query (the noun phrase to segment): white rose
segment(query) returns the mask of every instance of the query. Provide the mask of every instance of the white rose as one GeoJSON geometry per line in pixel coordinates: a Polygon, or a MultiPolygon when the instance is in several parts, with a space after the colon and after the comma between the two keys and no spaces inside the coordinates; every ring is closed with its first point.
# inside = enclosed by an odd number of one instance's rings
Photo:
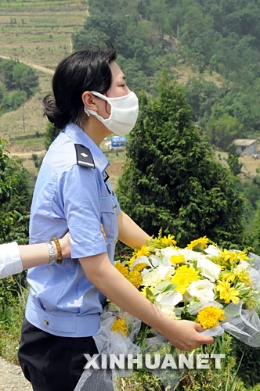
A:
{"type": "Polygon", "coordinates": [[[209,302],[214,300],[214,284],[211,282],[205,279],[206,280],[202,280],[196,281],[191,283],[186,292],[190,295],[191,298],[195,298],[202,302],[209,302]]]}
{"type": "Polygon", "coordinates": [[[218,256],[221,252],[221,250],[216,247],[212,245],[210,245],[207,247],[208,248],[204,250],[208,255],[213,256],[218,256]]]}
{"type": "Polygon", "coordinates": [[[169,266],[160,265],[155,269],[153,269],[147,272],[142,272],[143,284],[145,286],[155,287],[157,285],[161,282],[165,280],[170,278],[173,274],[174,270],[173,268],[169,266]]]}
{"type": "Polygon", "coordinates": [[[175,313],[174,308],[172,306],[166,305],[161,306],[159,303],[155,303],[160,310],[167,316],[175,320],[178,319],[178,318],[175,313]]]}
{"type": "Polygon", "coordinates": [[[201,269],[201,274],[210,280],[210,281],[214,281],[218,279],[221,269],[222,268],[211,261],[205,258],[200,258],[202,259],[198,259],[197,263],[197,267],[201,269]]]}
{"type": "Polygon", "coordinates": [[[156,296],[156,302],[160,304],[163,308],[163,306],[167,306],[174,307],[182,301],[183,301],[183,296],[180,292],[176,291],[171,291],[173,292],[165,292],[161,293],[156,296]]]}
{"type": "Polygon", "coordinates": [[[175,249],[172,247],[168,247],[166,248],[160,249],[160,253],[162,258],[161,262],[165,265],[172,265],[171,261],[170,263],[170,258],[175,255],[181,255],[180,250],[176,249],[175,249]]]}

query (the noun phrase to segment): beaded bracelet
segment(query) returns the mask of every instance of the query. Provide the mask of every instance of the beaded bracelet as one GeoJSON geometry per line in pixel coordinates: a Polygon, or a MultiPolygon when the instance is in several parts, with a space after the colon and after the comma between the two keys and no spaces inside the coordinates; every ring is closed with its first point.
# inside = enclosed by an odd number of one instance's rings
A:
{"type": "Polygon", "coordinates": [[[62,264],[63,257],[61,248],[59,240],[55,237],[53,237],[52,240],[55,244],[57,252],[57,256],[56,261],[58,264],[62,264]]]}

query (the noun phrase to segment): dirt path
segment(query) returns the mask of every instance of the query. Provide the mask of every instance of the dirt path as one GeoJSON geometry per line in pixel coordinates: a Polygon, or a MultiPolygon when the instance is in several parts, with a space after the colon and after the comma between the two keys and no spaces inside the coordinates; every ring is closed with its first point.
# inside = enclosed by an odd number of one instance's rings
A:
{"type": "Polygon", "coordinates": [[[19,366],[12,364],[9,362],[0,357],[0,391],[32,391],[32,388],[30,384],[25,378],[19,366]]]}
{"type": "MultiPolygon", "coordinates": [[[[46,73],[53,75],[54,73],[54,71],[48,68],[35,64],[23,61],[22,60],[18,60],[18,61],[27,65],[30,66],[30,67],[43,72],[46,73]]],[[[13,59],[11,57],[7,57],[7,56],[0,55],[0,58],[9,60],[13,59]]]]}

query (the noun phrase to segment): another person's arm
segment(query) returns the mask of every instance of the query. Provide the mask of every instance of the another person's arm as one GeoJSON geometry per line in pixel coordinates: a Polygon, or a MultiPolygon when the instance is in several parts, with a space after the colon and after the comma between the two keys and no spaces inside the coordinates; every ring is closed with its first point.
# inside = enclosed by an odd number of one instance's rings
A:
{"type": "MultiPolygon", "coordinates": [[[[47,243],[43,243],[26,245],[19,245],[15,242],[12,243],[0,245],[0,279],[11,275],[16,274],[26,269],[43,264],[49,263],[50,259],[50,254],[49,249],[47,243]]],[[[63,258],[68,258],[70,255],[70,251],[69,232],[63,238],[59,240],[62,254],[63,258]]],[[[56,246],[54,242],[52,242],[52,246],[54,250],[56,258],[57,259],[58,255],[56,246]]]]}

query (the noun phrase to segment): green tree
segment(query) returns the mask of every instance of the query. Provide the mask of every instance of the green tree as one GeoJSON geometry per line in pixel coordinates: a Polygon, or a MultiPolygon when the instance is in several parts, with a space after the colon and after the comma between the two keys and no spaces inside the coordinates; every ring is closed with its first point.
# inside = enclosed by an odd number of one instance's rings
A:
{"type": "Polygon", "coordinates": [[[204,235],[219,243],[239,243],[242,238],[242,219],[243,201],[239,193],[236,179],[230,172],[214,159],[212,150],[208,142],[199,135],[191,120],[191,110],[187,105],[182,87],[171,81],[165,74],[161,79],[157,98],[149,97],[144,93],[140,94],[140,110],[139,119],[135,128],[129,137],[127,151],[127,160],[123,174],[120,179],[117,192],[122,208],[151,235],[157,235],[160,228],[166,233],[171,233],[175,235],[179,244],[184,245],[191,240],[204,235]]]}
{"type": "Polygon", "coordinates": [[[60,131],[60,129],[56,128],[55,125],[49,122],[47,124],[44,136],[44,142],[46,150],[47,150],[54,139],[56,138],[60,131]]]}
{"type": "Polygon", "coordinates": [[[28,226],[29,214],[32,192],[32,185],[30,176],[27,170],[22,167],[20,159],[10,158],[5,152],[4,150],[6,142],[0,139],[0,202],[1,206],[0,215],[0,243],[9,242],[15,240],[21,243],[26,243],[28,239],[28,226]]]}
{"type": "Polygon", "coordinates": [[[253,222],[253,228],[252,232],[253,242],[252,244],[255,252],[258,254],[260,254],[260,200],[258,200],[257,207],[253,222]]]}
{"type": "Polygon", "coordinates": [[[15,60],[2,60],[0,63],[0,72],[3,78],[3,82],[7,89],[8,90],[21,90],[26,92],[28,98],[32,96],[38,86],[38,77],[33,69],[26,65],[15,60]]]}
{"type": "Polygon", "coordinates": [[[234,139],[240,136],[243,127],[241,123],[237,119],[225,112],[223,107],[218,107],[213,110],[209,120],[206,126],[206,132],[209,138],[210,143],[220,148],[224,151],[226,151],[228,147],[234,139]]]}
{"type": "Polygon", "coordinates": [[[236,150],[236,146],[233,144],[232,144],[227,148],[228,154],[227,162],[229,166],[231,171],[235,176],[241,173],[241,170],[243,166],[243,163],[240,163],[239,160],[239,155],[236,150]]]}

